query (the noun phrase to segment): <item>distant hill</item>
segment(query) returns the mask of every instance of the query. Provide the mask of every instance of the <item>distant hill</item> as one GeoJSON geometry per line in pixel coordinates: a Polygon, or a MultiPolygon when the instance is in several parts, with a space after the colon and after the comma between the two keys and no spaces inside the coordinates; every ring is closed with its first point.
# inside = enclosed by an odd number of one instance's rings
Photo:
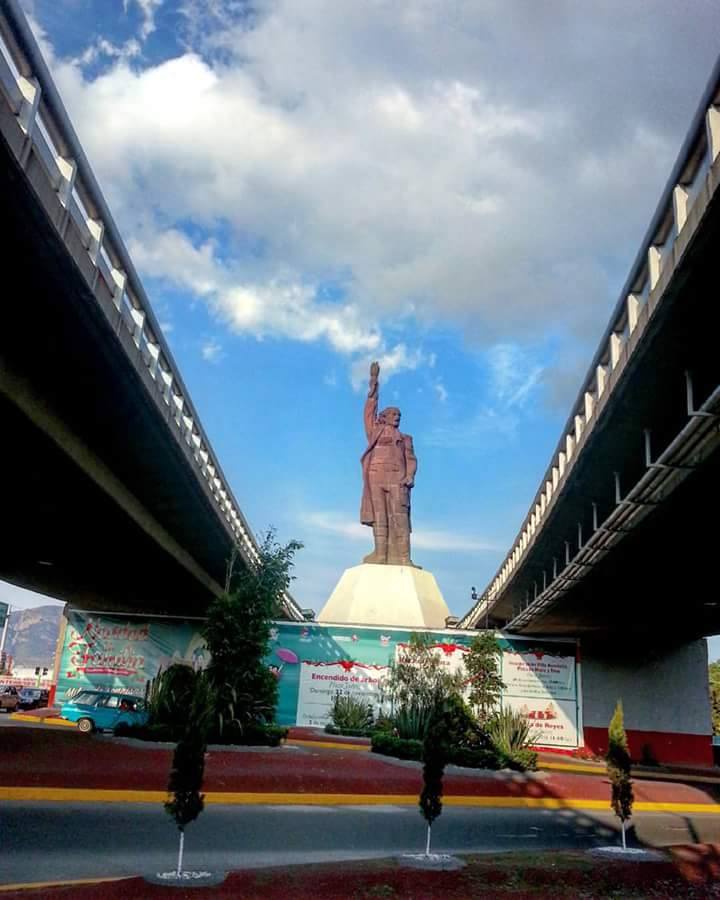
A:
{"type": "Polygon", "coordinates": [[[26,610],[17,610],[10,613],[5,651],[14,658],[14,666],[52,666],[54,659],[56,645],[63,606],[46,605],[26,610]]]}

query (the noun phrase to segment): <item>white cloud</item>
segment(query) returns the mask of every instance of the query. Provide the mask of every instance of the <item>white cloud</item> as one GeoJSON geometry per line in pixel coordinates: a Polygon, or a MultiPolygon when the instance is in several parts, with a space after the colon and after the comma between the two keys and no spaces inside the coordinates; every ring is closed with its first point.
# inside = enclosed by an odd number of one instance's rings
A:
{"type": "MultiPolygon", "coordinates": [[[[155,14],[162,4],[164,0],[134,0],[142,15],[142,21],[139,34],[142,41],[146,40],[148,36],[156,30],[155,19],[155,14]]],[[[127,13],[131,3],[133,0],[123,0],[124,11],[127,13]]]]}
{"type": "Polygon", "coordinates": [[[196,247],[186,235],[174,228],[163,232],[148,233],[129,242],[129,248],[137,265],[145,274],[164,279],[189,290],[207,302],[211,309],[234,332],[259,337],[286,337],[305,342],[324,339],[339,353],[348,354],[376,351],[386,361],[388,373],[404,367],[412,367],[414,357],[402,345],[389,352],[382,353],[382,339],[376,328],[363,322],[356,307],[351,304],[328,303],[317,300],[316,291],[311,285],[274,280],[264,283],[242,283],[239,267],[217,258],[215,245],[211,239],[196,247]]]}
{"type": "Polygon", "coordinates": [[[525,348],[509,343],[503,343],[492,346],[486,355],[490,372],[491,391],[495,399],[506,408],[522,406],[528,399],[532,391],[539,384],[543,371],[543,366],[536,363],[525,348]]]}
{"type": "MultiPolygon", "coordinates": [[[[419,549],[441,552],[483,552],[488,551],[497,552],[501,549],[498,545],[477,536],[441,530],[432,530],[423,529],[412,532],[412,545],[419,549]]],[[[303,520],[306,526],[353,541],[372,541],[372,530],[358,522],[344,519],[341,515],[330,512],[319,511],[304,515],[303,520]]]]}
{"type": "MultiPolygon", "coordinates": [[[[577,334],[596,334],[640,239],[715,55],[713,4],[699,2],[690,17],[681,4],[660,0],[650,12],[644,4],[556,4],[549,11],[492,0],[451,6],[445,2],[346,4],[323,0],[240,3],[235,0],[185,0],[188,50],[175,58],[147,65],[119,56],[107,70],[90,78],[78,63],[53,61],[54,72],[87,152],[126,234],[138,238],[145,229],[168,235],[183,221],[205,230],[226,229],[230,265],[201,243],[213,289],[192,288],[212,301],[230,328],[260,336],[280,334],[302,341],[325,340],[341,354],[392,353],[404,342],[384,337],[410,318],[461,327],[469,341],[488,345],[525,340],[564,321],[577,334]],[[318,303],[315,286],[328,279],[343,282],[341,303],[318,303]],[[248,242],[263,252],[248,253],[248,242]]],[[[135,0],[143,12],[142,40],[154,29],[159,0],[135,0]]],[[[165,242],[161,266],[168,275],[175,263],[165,242]]],[[[522,402],[522,384],[505,401],[522,402]]],[[[415,351],[406,347],[405,366],[415,351]]]]}
{"type": "Polygon", "coordinates": [[[223,353],[222,345],[214,339],[209,339],[202,345],[201,350],[202,358],[207,361],[213,363],[219,362],[224,354],[223,353]]]}
{"type": "Polygon", "coordinates": [[[447,402],[448,398],[448,392],[442,381],[438,379],[437,381],[433,382],[433,388],[439,401],[443,404],[447,402]]]}

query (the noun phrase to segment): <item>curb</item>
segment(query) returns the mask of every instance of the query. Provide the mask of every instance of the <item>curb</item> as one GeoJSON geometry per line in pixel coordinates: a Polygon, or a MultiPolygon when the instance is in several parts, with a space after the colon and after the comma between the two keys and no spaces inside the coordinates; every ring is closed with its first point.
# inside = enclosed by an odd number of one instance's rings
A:
{"type": "Polygon", "coordinates": [[[70,887],[95,885],[93,884],[113,883],[132,879],[137,876],[117,876],[97,878],[68,880],[6,884],[0,885],[0,893],[5,892],[70,887]]]}
{"type": "MultiPolygon", "coordinates": [[[[268,805],[343,806],[372,806],[387,805],[416,806],[418,802],[417,794],[284,793],[280,792],[228,792],[209,791],[204,794],[207,805],[268,805]]],[[[13,801],[81,803],[164,803],[168,796],[166,791],[152,790],[125,790],[36,787],[0,787],[0,801],[13,801]]],[[[464,795],[446,795],[443,799],[444,805],[474,807],[599,810],[611,812],[608,800],[572,798],[464,795]]],[[[634,805],[635,812],[657,812],[720,815],[720,805],[709,803],[691,803],[648,801],[637,801],[634,805]]]]}
{"type": "Polygon", "coordinates": [[[57,717],[52,716],[44,717],[29,715],[22,713],[12,713],[9,717],[12,721],[22,722],[26,724],[55,726],[77,728],[76,723],[57,717]]]}

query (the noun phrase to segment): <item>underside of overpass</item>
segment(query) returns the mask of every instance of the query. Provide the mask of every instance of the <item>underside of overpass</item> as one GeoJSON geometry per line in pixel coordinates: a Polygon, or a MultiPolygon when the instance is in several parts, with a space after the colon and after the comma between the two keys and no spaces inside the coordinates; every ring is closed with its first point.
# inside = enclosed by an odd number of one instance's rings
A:
{"type": "Polygon", "coordinates": [[[2,497],[2,539],[0,543],[0,578],[88,608],[199,616],[223,582],[233,542],[187,459],[189,450],[181,444],[143,383],[143,375],[72,261],[5,143],[0,137],[0,194],[3,198],[3,299],[0,326],[0,493],[2,497]]]}
{"type": "MultiPolygon", "coordinates": [[[[717,249],[720,244],[720,202],[717,191],[693,240],[670,281],[640,343],[635,348],[607,404],[602,409],[566,485],[561,490],[525,560],[490,611],[490,624],[504,625],[514,619],[566,566],[566,541],[572,557],[617,507],[616,481],[622,499],[647,472],[646,429],[649,433],[650,459],[655,462],[689,422],[686,392],[686,372],[691,377],[695,410],[713,396],[720,384],[719,318],[717,249]]],[[[704,452],[689,456],[682,479],[647,506],[648,514],[605,555],[601,554],[581,572],[568,591],[553,603],[510,626],[524,634],[567,634],[613,640],[674,642],[720,633],[720,598],[715,582],[718,555],[717,520],[720,503],[720,418],[716,412],[702,421],[710,424],[704,452]]]]}

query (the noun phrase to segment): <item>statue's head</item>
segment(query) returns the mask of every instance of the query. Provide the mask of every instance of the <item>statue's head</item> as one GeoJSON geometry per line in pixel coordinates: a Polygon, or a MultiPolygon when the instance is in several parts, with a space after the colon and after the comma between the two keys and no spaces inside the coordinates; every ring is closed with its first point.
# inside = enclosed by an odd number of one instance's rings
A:
{"type": "Polygon", "coordinates": [[[401,416],[401,411],[396,407],[387,407],[378,414],[378,421],[384,424],[399,427],[401,416]]]}

